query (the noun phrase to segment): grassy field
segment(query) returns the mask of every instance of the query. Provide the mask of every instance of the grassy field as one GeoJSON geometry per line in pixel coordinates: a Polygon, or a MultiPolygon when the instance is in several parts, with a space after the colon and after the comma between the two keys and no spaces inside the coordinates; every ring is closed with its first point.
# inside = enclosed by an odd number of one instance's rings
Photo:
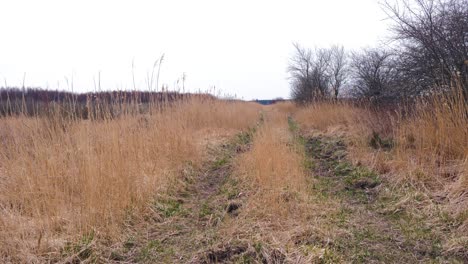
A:
{"type": "MultiPolygon", "coordinates": [[[[459,93],[425,98],[407,105],[382,108],[351,102],[323,102],[300,107],[288,101],[265,106],[250,102],[218,100],[212,97],[192,96],[176,99],[164,104],[143,104],[137,101],[110,101],[102,107],[98,104],[93,105],[93,115],[74,115],[70,108],[55,106],[47,114],[12,112],[5,111],[0,120],[0,261],[8,263],[78,262],[95,263],[359,263],[467,263],[468,256],[468,107],[459,93]]],[[[79,113],[90,109],[83,103],[79,113]]]]}

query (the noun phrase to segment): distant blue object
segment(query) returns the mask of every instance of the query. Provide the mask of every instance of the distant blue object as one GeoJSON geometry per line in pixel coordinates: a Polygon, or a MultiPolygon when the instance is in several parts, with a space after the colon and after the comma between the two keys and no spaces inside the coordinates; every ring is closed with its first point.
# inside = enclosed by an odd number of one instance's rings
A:
{"type": "Polygon", "coordinates": [[[270,105],[275,103],[281,100],[253,100],[253,101],[263,105],[270,105]]]}

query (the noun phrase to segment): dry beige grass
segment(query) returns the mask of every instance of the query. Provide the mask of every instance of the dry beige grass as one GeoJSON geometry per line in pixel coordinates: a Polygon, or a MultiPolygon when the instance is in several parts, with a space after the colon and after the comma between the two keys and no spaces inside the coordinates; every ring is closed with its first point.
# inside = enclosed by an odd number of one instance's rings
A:
{"type": "MultiPolygon", "coordinates": [[[[347,103],[317,103],[301,109],[289,101],[265,107],[252,103],[230,102],[199,98],[178,102],[150,115],[136,114],[125,114],[117,118],[106,118],[99,120],[67,120],[57,117],[9,117],[0,120],[0,260],[6,262],[41,262],[64,257],[58,255],[68,241],[77,242],[91,232],[104,242],[118,239],[127,220],[139,221],[155,195],[164,193],[186,167],[198,167],[207,160],[207,145],[222,142],[221,138],[230,136],[255,124],[259,117],[259,111],[264,110],[264,121],[254,135],[250,149],[234,159],[235,165],[232,177],[240,180],[240,194],[235,198],[243,201],[238,217],[226,218],[219,235],[227,240],[236,239],[265,243],[271,248],[277,248],[290,262],[307,263],[322,258],[329,246],[328,239],[339,239],[344,231],[327,221],[340,217],[340,199],[325,198],[311,189],[319,180],[307,175],[304,150],[288,128],[288,115],[293,115],[304,129],[325,131],[335,137],[341,135],[346,137],[351,158],[375,169],[396,186],[400,183],[410,183],[426,197],[436,195],[445,197],[452,215],[461,215],[466,212],[468,181],[468,139],[467,106],[458,94],[420,100],[409,114],[377,112],[347,103]],[[395,145],[387,149],[369,147],[371,132],[377,132],[384,139],[391,137],[395,145]],[[320,245],[312,249],[296,244],[303,237],[318,237],[320,245]]],[[[423,207],[422,202],[405,198],[394,206],[423,207]]],[[[444,243],[444,247],[459,249],[463,247],[458,234],[453,234],[454,240],[444,243]]],[[[424,204],[430,216],[436,207],[425,199],[424,204]]],[[[468,222],[465,216],[465,222],[458,230],[466,233],[468,222]]]]}
{"type": "Polygon", "coordinates": [[[292,101],[283,101],[267,106],[269,107],[285,114],[292,114],[298,111],[299,107],[299,106],[292,101]]]}
{"type": "Polygon", "coordinates": [[[350,140],[356,156],[364,157],[368,154],[376,155],[369,160],[369,156],[365,157],[372,164],[368,164],[382,172],[388,172],[390,166],[401,180],[409,180],[416,184],[443,189],[448,180],[453,182],[454,178],[459,179],[457,185],[458,191],[466,191],[468,186],[461,184],[467,176],[464,168],[468,154],[468,128],[467,106],[459,91],[446,95],[440,95],[422,99],[410,106],[411,110],[401,109],[410,114],[405,116],[396,112],[378,112],[345,103],[317,103],[298,110],[293,117],[306,128],[316,129],[333,133],[346,133],[350,140]],[[373,132],[377,132],[382,139],[392,139],[395,145],[389,155],[383,155],[381,151],[374,151],[368,146],[373,132]],[[392,161],[384,165],[384,159],[392,161]]]}
{"type": "Polygon", "coordinates": [[[416,109],[413,115],[406,119],[400,118],[395,134],[396,143],[396,153],[398,161],[406,161],[407,165],[403,168],[410,171],[408,175],[412,181],[416,184],[420,181],[430,186],[436,186],[444,185],[455,179],[459,179],[456,192],[466,192],[468,189],[466,182],[467,174],[466,169],[466,161],[468,158],[468,107],[461,92],[455,92],[449,95],[440,95],[416,102],[416,109]],[[429,178],[426,182],[424,178],[429,178]],[[431,177],[433,175],[438,177],[431,177]]]}
{"type": "MultiPolygon", "coordinates": [[[[468,219],[467,215],[468,209],[468,105],[460,92],[457,91],[449,95],[439,95],[426,99],[417,102],[414,114],[408,118],[399,120],[395,133],[396,144],[393,158],[390,162],[394,177],[403,182],[409,182],[418,189],[423,189],[433,197],[442,197],[445,201],[443,205],[448,214],[458,219],[463,224],[458,228],[459,232],[453,236],[462,236],[457,245],[465,248],[468,240],[468,219]]],[[[436,204],[430,204],[431,207],[437,208],[436,204]]]]}
{"type": "MultiPolygon", "coordinates": [[[[468,228],[468,220],[465,215],[468,207],[468,128],[468,106],[458,90],[451,93],[423,98],[414,103],[409,105],[407,109],[403,108],[392,112],[374,111],[344,103],[318,103],[298,110],[294,116],[301,126],[307,129],[319,129],[335,136],[339,135],[344,136],[348,141],[350,156],[355,162],[364,164],[374,169],[381,174],[386,175],[388,180],[396,186],[409,184],[429,197],[443,197],[445,210],[451,215],[459,218],[465,223],[459,228],[465,232],[468,228]],[[377,132],[380,139],[393,144],[390,149],[372,148],[370,145],[373,132],[377,132]]],[[[425,209],[432,210],[437,207],[432,203],[425,209]]]]}
{"type": "Polygon", "coordinates": [[[175,104],[153,115],[125,115],[117,119],[65,121],[59,118],[43,118],[11,117],[0,119],[0,257],[3,261],[26,262],[44,261],[48,254],[58,254],[67,241],[72,241],[91,231],[107,239],[117,238],[126,218],[142,211],[154,195],[165,190],[168,185],[186,165],[199,166],[204,160],[206,137],[215,134],[228,134],[251,127],[258,120],[259,106],[249,103],[193,99],[175,104]]]}
{"type": "Polygon", "coordinates": [[[285,249],[287,244],[291,242],[291,237],[298,232],[302,232],[306,224],[306,215],[311,206],[316,206],[308,203],[308,181],[303,163],[304,159],[304,153],[295,142],[288,128],[287,115],[272,107],[267,107],[263,124],[259,128],[253,138],[251,149],[237,158],[234,175],[240,179],[247,199],[239,216],[231,222],[228,219],[223,230],[223,237],[236,237],[253,241],[261,241],[279,249],[285,249]]]}
{"type": "Polygon", "coordinates": [[[297,204],[295,198],[299,198],[305,190],[307,183],[303,163],[303,153],[294,148],[295,146],[288,129],[287,116],[281,113],[267,114],[264,124],[259,129],[254,136],[253,143],[251,150],[243,155],[238,161],[238,173],[248,182],[252,184],[252,189],[257,190],[251,202],[256,204],[250,207],[259,213],[270,215],[272,219],[281,216],[288,216],[290,210],[294,210],[297,204]]]}
{"type": "Polygon", "coordinates": [[[312,128],[322,130],[324,131],[333,126],[341,125],[347,127],[359,127],[358,121],[365,120],[369,114],[366,110],[358,108],[346,103],[342,103],[323,102],[319,103],[315,103],[300,109],[294,115],[296,120],[307,128],[312,128]]]}
{"type": "Polygon", "coordinates": [[[366,107],[359,107],[347,102],[320,102],[299,109],[294,113],[294,117],[302,126],[306,132],[319,131],[335,136],[342,136],[348,141],[351,155],[355,161],[363,163],[381,173],[388,173],[387,157],[380,152],[374,152],[369,147],[369,139],[374,131],[385,137],[393,137],[394,130],[392,120],[393,112],[375,112],[366,107]]]}
{"type": "Polygon", "coordinates": [[[314,248],[304,248],[301,241],[310,237],[333,237],[339,235],[327,222],[327,216],[335,215],[339,207],[338,201],[333,199],[324,199],[311,190],[315,179],[310,175],[305,165],[305,156],[304,146],[300,144],[288,127],[288,115],[296,110],[296,106],[284,105],[274,105],[265,107],[264,122],[254,135],[252,145],[249,151],[236,158],[236,164],[233,176],[240,180],[243,192],[240,198],[244,201],[239,215],[235,218],[227,218],[224,222],[220,237],[247,241],[262,248],[263,257],[271,263],[314,263],[321,260],[325,251],[322,247],[314,248]]]}

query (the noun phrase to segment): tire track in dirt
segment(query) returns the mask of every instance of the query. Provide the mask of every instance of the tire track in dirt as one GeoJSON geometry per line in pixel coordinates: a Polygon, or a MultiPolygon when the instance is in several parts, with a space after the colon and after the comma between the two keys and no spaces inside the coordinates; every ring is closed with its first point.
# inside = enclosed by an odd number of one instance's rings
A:
{"type": "MultiPolygon", "coordinates": [[[[200,171],[188,171],[178,187],[166,196],[157,198],[152,205],[154,213],[145,228],[141,228],[118,249],[110,254],[109,260],[119,263],[327,263],[404,263],[461,261],[443,255],[434,242],[435,237],[410,238],[401,225],[411,225],[403,218],[395,221],[393,212],[389,214],[381,192],[386,186],[385,180],[372,171],[361,165],[355,165],[348,161],[346,143],[342,138],[320,135],[302,137],[297,124],[290,117],[289,124],[290,139],[280,144],[290,145],[300,144],[305,153],[304,165],[311,179],[308,188],[303,192],[308,198],[297,200],[307,211],[304,216],[293,210],[287,214],[288,221],[298,227],[293,229],[277,226],[269,228],[268,220],[249,215],[249,202],[257,190],[248,190],[235,174],[233,160],[237,155],[251,150],[254,131],[242,133],[229,143],[212,150],[216,159],[208,163],[200,171]],[[230,231],[224,229],[231,224],[230,231]]],[[[289,200],[296,197],[287,191],[281,195],[289,200]]],[[[274,113],[269,113],[265,117],[268,121],[274,113]]]]}
{"type": "Polygon", "coordinates": [[[307,216],[312,209],[307,204],[307,180],[303,165],[303,149],[295,143],[294,136],[288,128],[287,115],[271,108],[265,111],[264,124],[256,133],[253,142],[251,151],[245,153],[238,159],[234,176],[240,180],[246,199],[238,218],[235,222],[225,223],[221,231],[225,237],[214,251],[222,253],[223,246],[232,247],[234,242],[243,246],[244,252],[231,257],[222,259],[219,263],[310,263],[295,243],[297,233],[302,233],[308,224],[307,216]]]}
{"type": "Polygon", "coordinates": [[[347,158],[347,151],[345,142],[342,138],[320,135],[301,137],[308,159],[307,164],[312,176],[317,180],[311,189],[325,200],[336,200],[340,203],[339,213],[335,216],[330,216],[328,220],[333,232],[339,234],[327,247],[328,253],[325,258],[326,262],[391,263],[450,262],[461,263],[464,261],[456,257],[444,255],[440,248],[439,238],[429,230],[425,230],[423,223],[414,223],[408,218],[388,210],[388,201],[395,198],[387,191],[382,194],[387,186],[386,181],[373,171],[359,164],[354,166],[347,158]]]}
{"type": "Polygon", "coordinates": [[[109,254],[108,261],[117,263],[213,263],[221,259],[229,258],[233,255],[239,254],[247,249],[241,245],[232,247],[220,252],[212,252],[208,249],[213,247],[219,239],[218,228],[225,218],[235,218],[239,209],[242,205],[242,199],[236,185],[236,181],[230,177],[233,170],[232,160],[238,154],[249,150],[254,129],[236,135],[234,139],[227,143],[211,149],[211,155],[216,158],[212,161],[205,164],[201,170],[195,171],[187,170],[183,177],[167,195],[158,197],[151,205],[152,217],[146,220],[144,227],[133,227],[134,232],[125,242],[109,254]]]}

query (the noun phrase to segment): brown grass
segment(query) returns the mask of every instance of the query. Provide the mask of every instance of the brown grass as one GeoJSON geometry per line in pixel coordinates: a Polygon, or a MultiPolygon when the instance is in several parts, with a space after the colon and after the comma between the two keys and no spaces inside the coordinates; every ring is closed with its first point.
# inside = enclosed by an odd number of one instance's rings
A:
{"type": "Polygon", "coordinates": [[[393,125],[392,120],[394,115],[394,111],[384,110],[378,111],[372,110],[367,103],[359,106],[349,102],[318,102],[296,110],[293,117],[307,129],[317,129],[317,130],[342,133],[343,132],[348,132],[353,135],[358,135],[360,139],[364,138],[370,134],[376,132],[384,136],[393,136],[393,125]]]}
{"type": "MultiPolygon", "coordinates": [[[[468,154],[468,108],[460,92],[456,91],[450,94],[438,95],[420,99],[410,105],[391,111],[375,110],[365,107],[360,107],[347,103],[333,103],[329,102],[317,103],[298,110],[294,115],[297,121],[309,129],[316,129],[333,133],[346,134],[351,137],[351,145],[355,146],[354,150],[369,153],[370,147],[370,141],[374,132],[381,140],[388,140],[388,144],[394,144],[391,155],[393,169],[398,170],[397,176],[416,183],[440,188],[446,182],[444,178],[458,179],[462,180],[467,177],[463,171],[468,154]],[[418,176],[410,172],[415,170],[419,171],[418,176]],[[447,175],[456,170],[456,175],[447,175]],[[421,169],[424,170],[425,175],[421,174],[421,169]]],[[[468,186],[460,186],[465,192],[468,186]]],[[[381,151],[371,153],[382,155],[381,151]]]]}
{"type": "Polygon", "coordinates": [[[274,217],[281,215],[287,216],[291,208],[295,206],[295,198],[304,191],[307,183],[304,170],[302,154],[296,149],[288,129],[287,116],[276,112],[275,114],[267,115],[265,122],[259,129],[254,136],[252,149],[240,158],[237,166],[239,174],[246,180],[252,183],[252,189],[256,189],[255,198],[250,201],[258,204],[254,208],[258,212],[262,211],[274,217]]]}
{"type": "Polygon", "coordinates": [[[291,134],[288,129],[287,116],[273,108],[269,107],[265,115],[265,121],[255,134],[251,149],[237,158],[234,174],[244,183],[248,198],[238,219],[234,223],[226,222],[227,237],[246,236],[249,240],[255,237],[263,242],[267,241],[271,244],[283,248],[296,229],[303,229],[302,224],[305,217],[307,202],[307,188],[308,182],[303,164],[304,157],[302,152],[294,142],[291,134]]]}
{"type": "Polygon", "coordinates": [[[419,99],[414,102],[403,107],[386,110],[371,110],[367,107],[360,107],[347,103],[333,103],[329,102],[317,103],[298,110],[294,116],[301,126],[307,130],[315,129],[324,131],[335,136],[343,136],[347,139],[350,156],[355,162],[367,165],[386,177],[395,187],[405,185],[423,192],[427,197],[431,197],[426,209],[431,210],[438,207],[431,200],[444,201],[443,206],[446,212],[464,221],[460,228],[466,232],[468,228],[468,220],[465,215],[468,208],[468,106],[459,89],[450,93],[434,95],[419,99]],[[387,148],[372,143],[372,138],[387,144],[387,148]]]}
{"type": "Polygon", "coordinates": [[[468,158],[468,107],[460,92],[456,91],[448,95],[440,95],[418,101],[415,106],[414,114],[405,119],[400,118],[395,133],[397,160],[407,162],[406,170],[410,170],[409,176],[412,181],[417,182],[429,177],[424,183],[428,185],[437,186],[444,185],[458,179],[457,192],[466,192],[468,189],[466,182],[467,175],[466,168],[466,161],[468,158]],[[414,167],[418,168],[418,172],[413,171],[414,167]]]}
{"type": "Polygon", "coordinates": [[[0,120],[0,257],[3,261],[26,262],[44,261],[51,254],[58,254],[67,241],[73,241],[90,232],[107,239],[117,238],[122,226],[127,218],[142,212],[155,194],[165,191],[168,185],[185,166],[199,166],[204,160],[207,140],[210,135],[226,134],[245,129],[255,124],[258,119],[259,106],[249,103],[191,99],[187,101],[176,103],[153,115],[127,115],[114,119],[69,121],[59,118],[31,117],[11,117],[0,120]]]}
{"type": "Polygon", "coordinates": [[[356,126],[356,121],[365,120],[368,113],[364,110],[346,103],[319,102],[300,109],[295,113],[296,120],[308,128],[312,128],[322,130],[326,130],[333,126],[341,125],[347,127],[356,126]]]}
{"type": "Polygon", "coordinates": [[[291,101],[283,101],[267,106],[269,107],[285,114],[292,114],[298,111],[299,107],[299,106],[291,101]]]}
{"type": "Polygon", "coordinates": [[[302,238],[310,236],[329,235],[329,226],[322,222],[327,214],[333,214],[338,207],[335,200],[324,200],[315,195],[311,189],[314,179],[308,173],[305,164],[305,153],[303,147],[288,127],[288,114],[295,110],[296,106],[274,105],[266,107],[264,122],[254,135],[251,149],[237,158],[233,175],[241,180],[245,198],[238,217],[231,219],[226,219],[220,236],[232,239],[239,239],[263,247],[261,251],[264,257],[272,263],[313,263],[321,258],[322,251],[310,252],[298,245],[302,238]]]}

